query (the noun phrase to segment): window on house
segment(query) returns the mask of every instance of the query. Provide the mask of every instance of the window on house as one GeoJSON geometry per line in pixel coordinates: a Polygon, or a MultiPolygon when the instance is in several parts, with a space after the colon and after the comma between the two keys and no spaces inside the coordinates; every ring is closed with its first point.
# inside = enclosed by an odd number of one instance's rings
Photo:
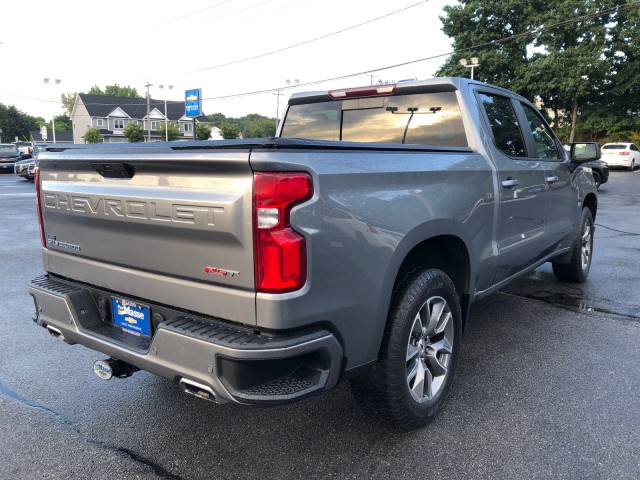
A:
{"type": "Polygon", "coordinates": [[[123,129],[124,129],[124,119],[115,119],[114,122],[114,130],[123,129]]]}
{"type": "Polygon", "coordinates": [[[154,130],[158,130],[160,127],[161,122],[159,121],[151,121],[151,129],[154,130]]]}
{"type": "Polygon", "coordinates": [[[184,132],[193,132],[193,124],[191,123],[185,123],[184,126],[184,132]]]}
{"type": "Polygon", "coordinates": [[[99,117],[96,121],[96,126],[99,127],[103,127],[104,125],[104,119],[100,118],[99,117]]]}

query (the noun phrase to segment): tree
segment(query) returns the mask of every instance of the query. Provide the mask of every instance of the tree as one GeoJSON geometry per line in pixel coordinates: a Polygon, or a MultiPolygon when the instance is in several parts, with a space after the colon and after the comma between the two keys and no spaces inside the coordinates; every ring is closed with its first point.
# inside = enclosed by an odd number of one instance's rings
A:
{"type": "Polygon", "coordinates": [[[136,122],[129,122],[127,126],[124,128],[123,132],[124,136],[128,139],[129,142],[133,143],[138,142],[142,142],[144,139],[145,130],[136,122]]]}
{"type": "MultiPolygon", "coordinates": [[[[58,132],[72,132],[72,122],[70,117],[66,114],[61,115],[55,116],[54,120],[55,122],[55,130],[58,132]]],[[[48,122],[47,127],[48,129],[52,129],[51,122],[48,122]]]]}
{"type": "Polygon", "coordinates": [[[2,131],[2,141],[13,141],[16,137],[20,140],[29,140],[30,136],[30,131],[37,130],[38,126],[38,122],[37,118],[33,117],[18,110],[13,106],[6,106],[0,103],[0,128],[2,131]]]}
{"type": "MultiPolygon", "coordinates": [[[[570,112],[570,125],[569,142],[573,142],[576,135],[579,107],[597,97],[608,88],[606,84],[612,73],[610,63],[606,61],[605,55],[611,46],[607,26],[611,21],[610,14],[602,14],[582,21],[567,24],[562,27],[543,30],[537,37],[534,45],[545,50],[544,54],[537,55],[532,63],[528,80],[530,85],[535,88],[546,106],[570,112]]],[[[566,0],[559,2],[555,2],[539,14],[541,24],[546,26],[557,23],[557,19],[594,14],[608,8],[608,0],[566,0]]]]}
{"type": "Polygon", "coordinates": [[[75,92],[67,94],[63,93],[61,95],[61,102],[64,107],[67,114],[67,115],[71,115],[75,102],[76,96],[79,94],[76,92],[75,92]]]}
{"type": "Polygon", "coordinates": [[[198,123],[196,126],[196,139],[199,140],[206,140],[210,139],[212,127],[206,123],[198,123]]]}
{"type": "Polygon", "coordinates": [[[444,32],[454,39],[453,46],[458,53],[452,55],[438,71],[438,75],[467,76],[466,68],[459,65],[460,58],[479,57],[481,66],[475,71],[477,79],[511,89],[530,99],[536,99],[551,116],[556,130],[571,140],[585,134],[599,139],[609,131],[626,131],[629,136],[640,127],[636,121],[640,115],[640,87],[636,80],[640,74],[638,49],[640,25],[640,10],[628,0],[508,0],[501,2],[490,0],[460,0],[458,5],[445,7],[445,16],[441,17],[444,32]],[[570,20],[559,24],[562,19],[570,20]],[[613,115],[604,113],[614,111],[613,115]]]}
{"type": "Polygon", "coordinates": [[[240,127],[236,124],[228,121],[224,121],[219,128],[220,128],[221,132],[221,136],[226,140],[239,138],[240,131],[240,127]]]}
{"type": "Polygon", "coordinates": [[[461,0],[457,6],[444,6],[445,16],[440,17],[443,24],[443,32],[454,39],[453,48],[457,53],[451,56],[437,72],[437,76],[469,76],[469,70],[458,62],[463,58],[479,57],[481,67],[475,70],[475,78],[490,83],[510,89],[529,97],[529,93],[526,83],[522,82],[522,72],[526,67],[529,60],[526,46],[532,42],[532,38],[526,37],[510,40],[505,40],[517,35],[521,35],[536,27],[537,12],[544,0],[509,0],[498,2],[490,0],[461,0]]]}
{"type": "Polygon", "coordinates": [[[97,86],[93,85],[87,94],[110,96],[123,97],[134,98],[143,98],[137,91],[135,88],[128,86],[121,86],[117,84],[106,86],[104,90],[97,86]]]}
{"type": "Polygon", "coordinates": [[[174,141],[179,139],[181,134],[179,126],[174,122],[168,122],[168,128],[166,127],[167,123],[162,121],[161,124],[157,131],[163,141],[168,138],[168,141],[174,141]]]}
{"type": "Polygon", "coordinates": [[[220,113],[214,113],[216,114],[208,115],[207,118],[208,122],[213,126],[217,128],[220,128],[223,123],[227,120],[227,118],[224,114],[220,113]]]}
{"type": "Polygon", "coordinates": [[[85,143],[99,143],[102,141],[102,137],[98,128],[90,128],[90,130],[89,128],[83,137],[82,137],[85,141],[85,143]]]}

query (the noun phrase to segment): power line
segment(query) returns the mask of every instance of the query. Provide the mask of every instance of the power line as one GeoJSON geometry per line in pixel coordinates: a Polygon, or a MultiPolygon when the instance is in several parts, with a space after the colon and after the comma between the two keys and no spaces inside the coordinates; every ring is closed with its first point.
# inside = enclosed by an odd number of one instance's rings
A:
{"type": "Polygon", "coordinates": [[[193,12],[171,19],[165,21],[158,24],[156,25],[160,25],[173,22],[207,11],[227,3],[231,3],[231,0],[226,0],[216,4],[197,11],[193,12]]]}
{"type": "Polygon", "coordinates": [[[424,3],[426,3],[430,0],[423,0],[419,2],[381,16],[352,26],[347,28],[312,39],[265,53],[226,63],[203,68],[195,70],[188,73],[193,73],[205,71],[242,63],[278,53],[302,46],[340,34],[380,20],[410,9],[424,3]]]}
{"type": "MultiPolygon", "coordinates": [[[[307,82],[294,86],[277,87],[281,90],[284,90],[304,86],[308,86],[360,76],[422,62],[452,55],[472,50],[476,50],[505,43],[541,33],[550,30],[572,24],[577,23],[604,15],[636,6],[640,4],[640,0],[636,0],[627,4],[609,8],[601,11],[588,14],[568,20],[562,21],[547,27],[543,27],[487,42],[469,47],[462,48],[448,52],[418,59],[387,66],[358,72],[325,79],[307,82]]],[[[273,92],[277,88],[272,88],[256,91],[205,98],[202,100],[213,100],[235,98],[263,94],[273,92]]]]}

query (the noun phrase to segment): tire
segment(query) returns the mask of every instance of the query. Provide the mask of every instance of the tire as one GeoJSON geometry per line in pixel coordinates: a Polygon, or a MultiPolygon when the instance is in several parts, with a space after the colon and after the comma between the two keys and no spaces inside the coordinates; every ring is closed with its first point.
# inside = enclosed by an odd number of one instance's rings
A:
{"type": "Polygon", "coordinates": [[[592,213],[586,206],[582,211],[581,220],[579,223],[580,228],[577,233],[573,243],[571,260],[568,264],[552,263],[553,271],[557,279],[561,281],[579,283],[586,281],[588,276],[592,260],[593,246],[593,236],[594,230],[592,213]]]}
{"type": "Polygon", "coordinates": [[[634,171],[635,167],[635,159],[632,159],[631,162],[630,166],[628,168],[629,171],[634,171]]]}
{"type": "Polygon", "coordinates": [[[602,182],[602,178],[600,174],[597,171],[593,170],[592,173],[596,187],[598,190],[600,187],[602,182]]]}
{"type": "Polygon", "coordinates": [[[424,426],[434,418],[450,391],[458,361],[462,328],[462,317],[458,295],[452,282],[445,273],[437,269],[421,269],[409,273],[399,282],[393,295],[384,336],[378,361],[365,374],[351,380],[352,391],[360,407],[373,418],[387,426],[407,430],[424,426]]]}

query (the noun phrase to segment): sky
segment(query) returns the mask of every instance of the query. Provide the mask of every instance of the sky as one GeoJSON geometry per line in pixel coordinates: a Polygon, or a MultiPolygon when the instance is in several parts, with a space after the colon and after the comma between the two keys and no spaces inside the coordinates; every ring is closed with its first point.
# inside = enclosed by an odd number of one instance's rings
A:
{"type": "Polygon", "coordinates": [[[59,100],[61,93],[86,92],[94,85],[101,87],[116,84],[135,88],[145,96],[147,83],[152,99],[184,100],[184,90],[201,88],[204,114],[220,112],[231,118],[257,113],[270,117],[281,115],[291,94],[297,92],[361,86],[384,81],[431,78],[451,51],[451,40],[441,32],[443,5],[454,4],[455,0],[219,0],[181,2],[174,0],[131,0],[124,2],[27,0],[2,2],[3,27],[0,31],[0,57],[3,65],[0,77],[0,104],[13,105],[24,113],[49,119],[65,112],[59,100]]]}

